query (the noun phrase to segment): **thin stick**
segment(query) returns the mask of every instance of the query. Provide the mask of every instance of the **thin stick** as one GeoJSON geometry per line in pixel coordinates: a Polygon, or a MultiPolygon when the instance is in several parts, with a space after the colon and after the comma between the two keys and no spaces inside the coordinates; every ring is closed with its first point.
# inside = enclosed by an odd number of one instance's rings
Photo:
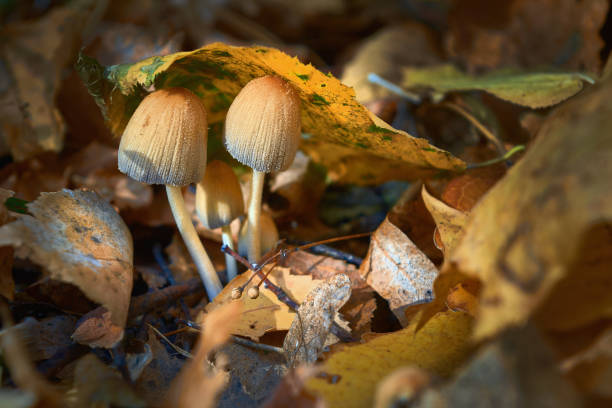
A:
{"type": "MultiPolygon", "coordinates": [[[[176,281],[173,276],[172,272],[168,266],[162,252],[161,244],[157,243],[153,246],[153,254],[156,261],[160,267],[166,278],[169,284],[172,286],[176,285],[176,281]]],[[[188,308],[185,302],[182,297],[178,300],[184,315],[186,319],[191,319],[190,313],[188,308]]]]}
{"type": "MultiPolygon", "coordinates": [[[[234,279],[237,275],[238,269],[236,259],[229,254],[225,253],[226,266],[227,274],[227,278],[228,282],[234,279]]],[[[231,234],[230,226],[226,225],[222,227],[222,235],[223,245],[227,245],[231,249],[235,250],[235,246],[231,234]]]]}
{"type": "Polygon", "coordinates": [[[261,256],[261,230],[260,226],[261,204],[265,174],[265,173],[253,170],[251,189],[251,193],[249,201],[247,222],[248,246],[247,250],[249,262],[256,262],[261,256]]]}
{"type": "Polygon", "coordinates": [[[474,169],[484,167],[498,163],[503,162],[509,159],[510,157],[519,152],[525,150],[526,147],[523,145],[516,145],[512,149],[502,156],[480,163],[470,164],[467,167],[467,169],[474,169]]]}
{"type": "Polygon", "coordinates": [[[217,294],[221,291],[222,286],[214,267],[203,246],[192,223],[190,215],[186,209],[181,189],[180,187],[166,185],[166,189],[169,202],[178,229],[193,260],[204,284],[209,300],[212,301],[217,294]]]}

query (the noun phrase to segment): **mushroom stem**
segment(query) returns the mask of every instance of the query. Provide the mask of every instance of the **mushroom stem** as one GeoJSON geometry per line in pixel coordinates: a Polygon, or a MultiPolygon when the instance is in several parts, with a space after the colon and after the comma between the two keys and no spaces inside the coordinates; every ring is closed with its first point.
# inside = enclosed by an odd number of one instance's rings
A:
{"type": "MultiPolygon", "coordinates": [[[[234,279],[237,275],[238,270],[237,265],[235,258],[228,253],[225,253],[226,266],[227,272],[227,276],[228,282],[234,279]]],[[[230,225],[223,225],[222,228],[222,242],[228,247],[234,251],[235,251],[235,246],[231,234],[230,225]]]]}
{"type": "Polygon", "coordinates": [[[214,267],[203,246],[192,222],[191,217],[186,208],[181,189],[181,187],[166,185],[166,189],[169,203],[178,229],[202,279],[205,288],[210,302],[221,291],[222,286],[214,267]]]}
{"type": "Polygon", "coordinates": [[[261,255],[261,230],[260,225],[261,203],[265,173],[253,169],[251,188],[251,194],[249,200],[247,224],[247,230],[250,237],[248,241],[247,256],[249,262],[254,263],[260,259],[261,255]]]}

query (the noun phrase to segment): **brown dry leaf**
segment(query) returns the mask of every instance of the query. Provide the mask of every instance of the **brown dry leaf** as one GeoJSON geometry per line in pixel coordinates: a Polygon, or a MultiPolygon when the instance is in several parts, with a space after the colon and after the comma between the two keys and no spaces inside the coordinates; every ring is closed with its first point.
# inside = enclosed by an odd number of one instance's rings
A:
{"type": "Polygon", "coordinates": [[[73,386],[69,392],[70,396],[70,406],[77,407],[108,407],[112,406],[127,407],[145,407],[146,404],[141,397],[137,395],[130,385],[125,381],[117,370],[108,366],[91,353],[79,359],[76,363],[73,386]]]}
{"type": "Polygon", "coordinates": [[[334,321],[340,308],[346,303],[351,294],[351,285],[348,276],[344,274],[338,274],[311,290],[303,301],[285,338],[283,346],[289,367],[294,367],[301,364],[311,364],[315,363],[322,351],[334,321]]]}
{"type": "Polygon", "coordinates": [[[99,307],[84,315],[78,322],[71,338],[78,343],[95,347],[111,348],[121,340],[123,336],[123,327],[117,325],[112,322],[112,314],[104,307],[99,307]]]}
{"type": "Polygon", "coordinates": [[[29,259],[42,266],[52,279],[75,285],[91,300],[102,305],[111,313],[110,321],[122,331],[126,321],[133,280],[133,247],[131,235],[123,221],[110,205],[93,192],[65,190],[54,193],[44,193],[35,201],[27,205],[30,214],[0,228],[0,245],[13,245],[16,250],[16,256],[29,259]]]}
{"type": "Polygon", "coordinates": [[[1,305],[0,310],[2,318],[3,329],[3,334],[0,338],[0,348],[2,352],[2,358],[11,375],[11,379],[19,389],[31,393],[34,397],[39,407],[49,408],[62,407],[62,400],[58,391],[40,375],[32,361],[31,361],[22,339],[18,331],[10,329],[13,323],[8,307],[1,305]]]}
{"type": "Polygon", "coordinates": [[[326,256],[316,255],[303,251],[298,251],[290,254],[284,262],[287,267],[291,268],[292,273],[299,275],[310,275],[313,279],[324,280],[332,277],[340,273],[346,274],[349,278],[351,282],[351,295],[349,299],[340,310],[341,315],[349,324],[353,337],[359,337],[366,333],[371,332],[371,321],[374,313],[377,307],[375,295],[375,292],[360,275],[357,267],[342,260],[332,258],[326,256]]]}
{"type": "Polygon", "coordinates": [[[543,341],[533,325],[519,330],[512,330],[503,334],[501,338],[484,348],[457,376],[452,382],[438,390],[429,389],[415,406],[421,408],[448,407],[558,407],[562,408],[583,406],[575,390],[561,375],[551,351],[543,341]]]}
{"type": "Polygon", "coordinates": [[[473,317],[475,317],[478,309],[478,300],[475,295],[466,289],[469,286],[465,283],[460,283],[450,290],[446,298],[446,302],[449,309],[455,311],[460,310],[468,314],[473,317]]]}
{"type": "Polygon", "coordinates": [[[0,134],[16,160],[23,160],[45,151],[59,152],[63,145],[65,125],[55,104],[55,99],[64,71],[68,65],[72,64],[75,53],[82,42],[81,34],[101,17],[106,7],[106,1],[79,0],[71,3],[64,7],[55,7],[46,15],[35,21],[21,22],[3,27],[2,34],[3,40],[2,49],[8,71],[4,76],[11,78],[12,85],[0,95],[2,102],[0,134]]]}
{"type": "Polygon", "coordinates": [[[228,340],[241,314],[242,305],[238,301],[218,308],[207,315],[202,327],[202,331],[195,351],[193,360],[186,364],[173,383],[165,400],[163,406],[175,408],[202,408],[215,406],[217,396],[225,385],[227,379],[223,369],[225,359],[217,354],[217,368],[208,367],[207,355],[228,340]]]}
{"type": "Polygon", "coordinates": [[[445,253],[452,253],[459,241],[462,235],[464,226],[467,220],[468,214],[451,207],[431,195],[423,185],[422,192],[422,197],[425,204],[435,221],[443,244],[445,253]]]}
{"type": "MultiPolygon", "coordinates": [[[[15,285],[12,274],[12,267],[14,252],[12,247],[8,246],[0,246],[0,295],[5,297],[5,298],[13,301],[15,285]]],[[[0,188],[0,227],[10,220],[10,215],[5,205],[6,200],[14,195],[12,191],[0,188]]]]}
{"type": "Polygon", "coordinates": [[[416,332],[416,322],[400,331],[379,336],[364,344],[346,347],[332,355],[327,359],[322,368],[326,375],[310,380],[307,385],[307,389],[324,397],[329,408],[372,407],[376,386],[383,378],[399,367],[410,365],[414,365],[438,376],[449,377],[466,359],[472,350],[469,339],[471,334],[472,318],[464,313],[447,311],[436,315],[420,330],[416,332]]]}
{"type": "MultiPolygon", "coordinates": [[[[441,195],[442,201],[461,212],[468,213],[480,199],[505,173],[505,167],[502,165],[495,165],[486,167],[469,170],[449,181],[441,195]]],[[[481,161],[491,159],[490,158],[481,159],[481,161]]]]}
{"type": "Polygon", "coordinates": [[[533,68],[557,64],[569,69],[577,69],[598,72],[601,64],[599,54],[604,44],[599,34],[605,19],[609,5],[606,0],[597,0],[577,2],[573,0],[522,0],[506,1],[501,3],[484,0],[463,0],[454,2],[454,7],[449,17],[449,29],[446,40],[446,48],[451,57],[459,57],[472,71],[484,67],[489,68],[515,66],[533,68]]]}
{"type": "Polygon", "coordinates": [[[356,99],[362,103],[366,103],[392,95],[391,92],[380,86],[371,83],[368,79],[368,73],[375,73],[393,83],[399,83],[402,77],[402,68],[410,66],[415,67],[432,65],[441,62],[442,58],[433,33],[427,26],[414,22],[410,22],[401,25],[384,28],[365,40],[351,61],[346,64],[341,80],[355,89],[356,99]]]}
{"type": "Polygon", "coordinates": [[[606,194],[612,174],[612,139],[608,135],[612,127],[612,82],[608,79],[560,107],[547,119],[534,143],[524,157],[487,194],[471,212],[462,241],[451,256],[445,271],[456,269],[483,282],[476,336],[480,339],[492,335],[509,326],[523,324],[539,305],[547,312],[540,312],[539,322],[550,321],[557,328],[561,322],[565,330],[612,316],[612,283],[609,272],[612,250],[612,233],[608,225],[612,218],[612,195],[606,194]]]}
{"type": "Polygon", "coordinates": [[[597,397],[612,399],[612,329],[608,329],[598,337],[594,343],[584,350],[562,362],[561,368],[581,391],[597,397]]]}
{"type": "MultiPolygon", "coordinates": [[[[248,337],[256,341],[265,333],[271,331],[288,330],[293,322],[295,314],[270,291],[262,286],[258,297],[254,300],[248,297],[245,292],[239,300],[233,300],[231,296],[232,289],[244,285],[250,277],[250,273],[243,273],[231,281],[213,301],[206,306],[205,311],[208,313],[228,303],[242,303],[242,313],[237,324],[233,328],[232,334],[248,337]]],[[[268,277],[273,283],[281,287],[290,298],[299,304],[305,299],[307,295],[320,281],[314,280],[309,276],[302,276],[290,275],[290,268],[267,266],[263,269],[265,274],[270,268],[275,268],[268,277]]],[[[259,278],[255,277],[252,282],[253,286],[259,283],[259,278]]]]}
{"type": "Polygon", "coordinates": [[[414,244],[403,232],[392,223],[387,217],[371,237],[371,243],[367,255],[360,268],[360,273],[370,286],[388,301],[391,309],[403,325],[408,325],[402,310],[407,306],[414,303],[430,300],[433,295],[433,282],[438,273],[435,266],[414,244]]]}

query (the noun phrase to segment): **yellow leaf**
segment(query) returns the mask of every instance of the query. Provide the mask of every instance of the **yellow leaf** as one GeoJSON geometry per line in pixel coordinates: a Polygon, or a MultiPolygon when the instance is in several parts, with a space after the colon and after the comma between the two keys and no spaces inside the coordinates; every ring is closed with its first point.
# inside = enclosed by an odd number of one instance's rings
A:
{"type": "MultiPolygon", "coordinates": [[[[371,114],[367,109],[356,101],[354,91],[340,82],[330,74],[326,75],[310,65],[306,65],[276,49],[258,46],[250,47],[236,47],[215,42],[197,50],[150,58],[134,64],[109,67],[106,71],[93,59],[81,55],[77,66],[89,90],[108,117],[110,127],[115,135],[120,135],[130,116],[145,94],[142,88],[186,87],[201,97],[209,113],[209,121],[212,125],[209,131],[210,146],[219,146],[222,133],[222,124],[229,106],[241,88],[253,78],[268,75],[281,76],[297,89],[302,102],[302,131],[304,135],[301,148],[315,159],[329,168],[331,178],[359,183],[376,183],[389,178],[413,179],[434,174],[442,170],[459,171],[465,168],[464,162],[446,152],[431,145],[424,139],[416,138],[393,128],[371,114]]],[[[219,149],[209,153],[209,157],[224,153],[219,149]]]]}
{"type": "MultiPolygon", "coordinates": [[[[205,311],[209,313],[225,304],[234,303],[242,303],[242,312],[239,320],[233,328],[232,334],[248,337],[256,341],[266,332],[289,329],[296,315],[287,305],[282,302],[269,290],[261,286],[259,296],[254,299],[248,298],[246,288],[240,300],[234,300],[231,293],[234,288],[244,285],[252,273],[248,272],[237,276],[215,297],[214,301],[206,306],[205,311]]],[[[309,276],[290,275],[290,268],[275,267],[271,265],[264,268],[264,273],[274,268],[268,277],[271,282],[281,287],[291,299],[300,304],[309,292],[322,281],[313,279],[309,276]]],[[[248,287],[256,285],[261,280],[256,276],[248,287]]]]}
{"type": "Polygon", "coordinates": [[[546,310],[538,313],[538,321],[552,328],[570,329],[599,319],[612,317],[610,266],[612,262],[612,234],[608,225],[612,220],[612,195],[609,188],[612,175],[612,104],[612,80],[596,86],[562,106],[544,123],[534,143],[519,163],[485,195],[472,211],[465,228],[465,235],[452,255],[447,269],[454,268],[479,280],[483,283],[478,320],[474,335],[479,339],[492,335],[509,326],[523,324],[539,306],[546,310]]]}
{"type": "Polygon", "coordinates": [[[451,207],[447,205],[443,202],[430,195],[424,185],[422,188],[422,197],[425,205],[431,214],[435,222],[443,244],[445,254],[451,253],[458,243],[463,231],[463,228],[467,219],[467,214],[451,207]]]}
{"type": "Polygon", "coordinates": [[[442,377],[448,377],[464,362],[472,349],[469,340],[473,319],[465,313],[448,311],[436,315],[420,330],[416,332],[416,323],[400,331],[379,336],[364,344],[347,347],[335,353],[324,363],[323,370],[326,374],[324,378],[312,378],[307,385],[308,390],[322,395],[330,408],[371,407],[378,382],[399,367],[413,365],[442,377]]]}

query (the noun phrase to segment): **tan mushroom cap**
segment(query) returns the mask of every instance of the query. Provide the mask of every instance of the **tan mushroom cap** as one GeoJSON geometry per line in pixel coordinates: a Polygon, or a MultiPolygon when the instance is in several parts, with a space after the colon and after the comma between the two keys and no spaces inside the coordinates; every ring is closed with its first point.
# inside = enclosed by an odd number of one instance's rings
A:
{"type": "Polygon", "coordinates": [[[204,176],[196,186],[196,209],[198,216],[204,225],[210,229],[215,229],[230,224],[232,220],[244,214],[244,202],[240,185],[238,179],[230,166],[224,162],[218,160],[214,160],[207,165],[204,176]]]}
{"type": "Polygon", "coordinates": [[[128,122],[120,142],[118,157],[119,170],[134,179],[149,184],[166,184],[176,186],[182,186],[198,182],[202,177],[206,167],[207,121],[206,110],[200,99],[189,90],[182,88],[169,88],[155,91],[144,98],[128,122]]]}
{"type": "MultiPolygon", "coordinates": [[[[262,212],[260,217],[261,239],[261,248],[262,254],[265,254],[276,247],[279,240],[279,233],[277,228],[273,219],[269,214],[262,212]]],[[[251,237],[252,238],[251,234],[247,234],[248,228],[248,223],[244,222],[239,233],[238,250],[239,254],[246,257],[251,237]]]]}
{"type": "Polygon", "coordinates": [[[225,144],[227,149],[236,160],[260,172],[268,172],[284,170],[289,167],[293,160],[299,145],[301,132],[300,99],[294,87],[281,78],[273,76],[265,76],[251,81],[239,92],[228,111],[225,124],[225,144]]]}

